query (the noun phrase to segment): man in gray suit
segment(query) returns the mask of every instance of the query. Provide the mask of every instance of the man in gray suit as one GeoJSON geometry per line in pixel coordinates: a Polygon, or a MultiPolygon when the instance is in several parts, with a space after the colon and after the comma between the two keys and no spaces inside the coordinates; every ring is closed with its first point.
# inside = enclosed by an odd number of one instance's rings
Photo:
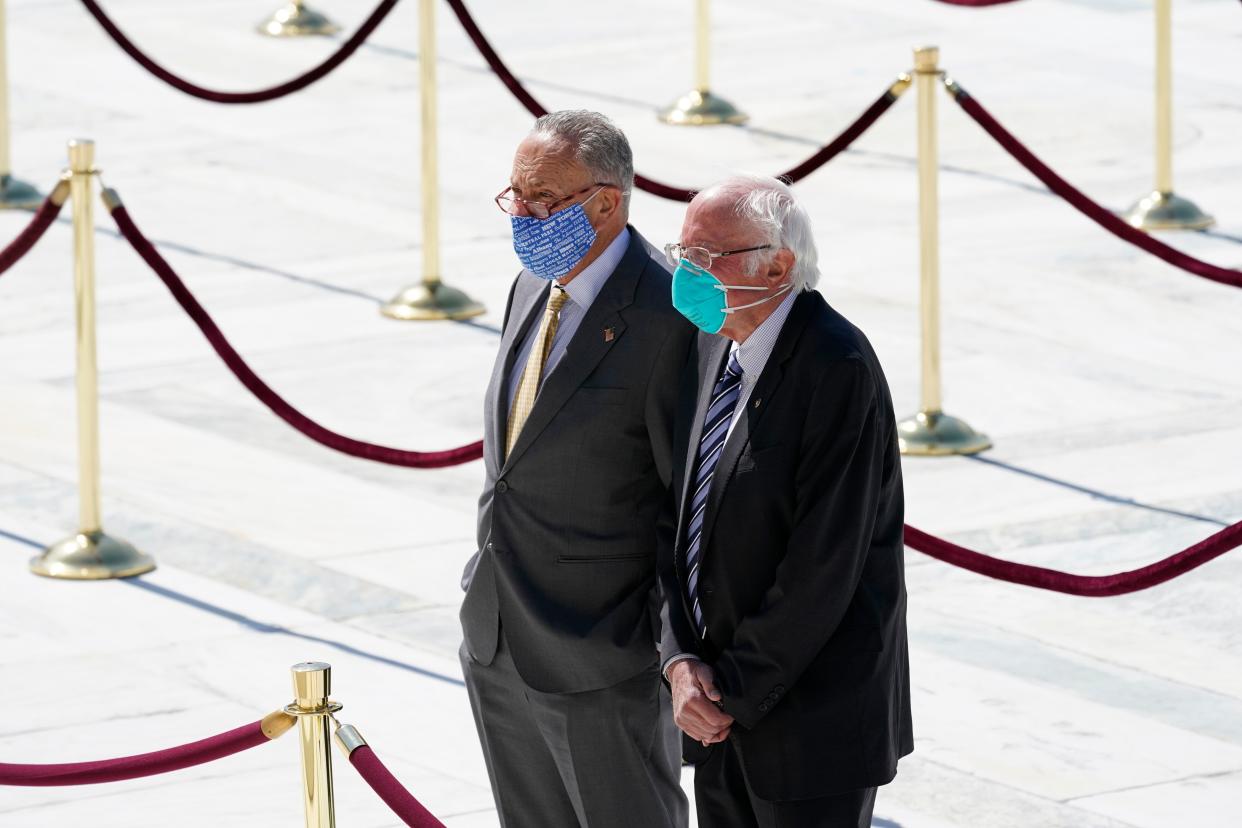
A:
{"type": "Polygon", "coordinates": [[[478,513],[478,550],[464,572],[462,665],[501,822],[507,828],[685,827],[688,808],[679,784],[679,740],[659,671],[656,560],[674,536],[670,503],[672,421],[679,378],[694,330],[670,305],[670,276],[659,254],[627,224],[633,169],[631,150],[622,132],[597,112],[565,111],[541,117],[516,151],[509,185],[495,200],[511,219],[515,251],[524,266],[509,294],[501,345],[485,400],[485,482],[478,513]]]}

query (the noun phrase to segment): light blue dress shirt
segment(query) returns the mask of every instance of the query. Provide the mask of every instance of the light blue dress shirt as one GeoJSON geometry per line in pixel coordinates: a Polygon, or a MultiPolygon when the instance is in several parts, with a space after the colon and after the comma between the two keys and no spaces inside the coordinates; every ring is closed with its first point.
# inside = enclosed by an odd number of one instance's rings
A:
{"type": "MultiPolygon", "coordinates": [[[[616,269],[629,246],[631,232],[626,227],[598,257],[563,288],[569,297],[560,312],[558,325],[544,369],[541,384],[551,374],[565,354],[568,345],[586,313],[611,275],[616,269]]],[[[508,380],[507,410],[511,410],[514,398],[539,329],[540,317],[526,334],[508,380]]],[[[559,289],[555,281],[549,285],[549,290],[559,289]]],[[[510,319],[511,323],[520,325],[520,320],[510,319]]]]}

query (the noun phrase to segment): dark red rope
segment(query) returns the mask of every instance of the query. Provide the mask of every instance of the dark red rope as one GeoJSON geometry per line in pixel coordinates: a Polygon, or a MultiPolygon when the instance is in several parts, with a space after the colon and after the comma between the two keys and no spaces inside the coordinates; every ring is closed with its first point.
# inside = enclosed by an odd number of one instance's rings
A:
{"type": "Polygon", "coordinates": [[[0,785],[23,786],[66,786],[105,783],[165,773],[214,761],[268,742],[260,720],[212,737],[180,746],[145,754],[105,760],[63,764],[16,764],[0,763],[0,785]]]}
{"type": "Polygon", "coordinates": [[[58,216],[63,206],[64,199],[56,200],[57,192],[53,191],[43,202],[35,212],[30,222],[0,253],[0,274],[4,273],[25,256],[42,237],[58,216]]]}
{"type": "Polygon", "coordinates": [[[1242,544],[1242,523],[1236,523],[1196,544],[1153,564],[1133,570],[1106,575],[1087,576],[1002,560],[965,548],[928,534],[909,525],[905,525],[905,544],[943,562],[992,578],[1026,586],[1073,595],[1093,597],[1115,596],[1143,590],[1168,581],[1202,565],[1242,544]]]}
{"type": "MultiPolygon", "coordinates": [[[[549,111],[527,90],[502,60],[465,7],[463,0],[447,0],[458,20],[491,69],[525,108],[537,118],[549,111]]],[[[835,139],[818,150],[811,156],[780,176],[794,182],[802,179],[822,166],[848,147],[870,127],[895,101],[897,96],[890,90],[886,90],[861,116],[835,139]]],[[[640,174],[635,174],[635,186],[651,194],[671,200],[689,201],[697,190],[657,182],[640,174]]]]}
{"type": "Polygon", "coordinates": [[[482,32],[461,0],[446,0],[469,37],[491,68],[515,97],[521,102],[528,112],[537,118],[549,113],[524,87],[503,61],[482,32]]]}
{"type": "Polygon", "coordinates": [[[399,0],[383,0],[354,34],[341,45],[339,49],[321,63],[303,74],[276,86],[249,92],[225,92],[206,88],[186,80],[166,69],[142,52],[108,17],[95,0],[81,0],[84,6],[122,50],[154,76],[182,92],[201,99],[226,104],[248,104],[270,101],[298,91],[323,78],[349,58],[380,24],[399,0]]]}
{"type": "Polygon", "coordinates": [[[1076,209],[1116,236],[1148,252],[1181,269],[1200,277],[1235,287],[1242,287],[1242,272],[1214,265],[1191,256],[1172,247],[1127,223],[1106,208],[1093,201],[1054,172],[993,118],[975,99],[959,87],[954,93],[954,97],[965,112],[1021,164],[1050,189],[1076,209]]]}
{"type": "Polygon", "coordinates": [[[797,182],[813,172],[850,146],[896,102],[898,96],[890,90],[886,90],[868,109],[836,138],[801,163],[779,176],[793,182],[797,182]]]}
{"type": "Polygon", "coordinates": [[[972,7],[983,7],[1006,4],[1016,2],[1016,0],[935,0],[938,2],[945,4],[972,7]]]}
{"type": "Polygon", "coordinates": [[[349,756],[349,760],[362,777],[397,816],[410,828],[445,828],[442,822],[427,810],[391,773],[383,764],[367,744],[353,750],[349,756]]]}
{"type": "Polygon", "coordinates": [[[298,411],[258,377],[226,339],[223,333],[167,262],[134,224],[125,207],[119,206],[112,210],[112,215],[121,233],[153,270],[204,335],[211,346],[241,383],[275,414],[306,436],[322,445],[356,457],[403,467],[436,468],[460,464],[480,458],[482,454],[482,441],[447,450],[428,452],[395,449],[361,441],[341,435],[326,428],[298,411]]]}

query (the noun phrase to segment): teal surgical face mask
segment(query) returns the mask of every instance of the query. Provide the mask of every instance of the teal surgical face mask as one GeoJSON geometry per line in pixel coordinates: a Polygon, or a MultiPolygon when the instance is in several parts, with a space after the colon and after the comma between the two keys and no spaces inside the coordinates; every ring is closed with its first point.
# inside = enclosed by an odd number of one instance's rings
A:
{"type": "Polygon", "coordinates": [[[672,287],[672,301],[675,308],[700,329],[711,334],[719,333],[729,314],[761,305],[778,297],[792,288],[792,284],[786,284],[771,295],[751,303],[734,307],[728,307],[727,291],[765,291],[771,289],[763,286],[725,285],[709,271],[703,269],[682,258],[673,274],[672,287]]]}

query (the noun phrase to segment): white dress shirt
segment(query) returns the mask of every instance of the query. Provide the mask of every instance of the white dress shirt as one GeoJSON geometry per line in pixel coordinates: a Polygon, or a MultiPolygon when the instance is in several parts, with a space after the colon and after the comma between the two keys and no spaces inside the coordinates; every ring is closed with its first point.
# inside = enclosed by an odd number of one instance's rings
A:
{"type": "Polygon", "coordinates": [[[769,359],[797,294],[791,290],[785,295],[771,315],[755,329],[747,339],[740,343],[733,342],[729,353],[736,353],[743,372],[740,384],[740,393],[729,427],[727,441],[740,418],[738,414],[745,409],[751,394],[769,359]]]}

